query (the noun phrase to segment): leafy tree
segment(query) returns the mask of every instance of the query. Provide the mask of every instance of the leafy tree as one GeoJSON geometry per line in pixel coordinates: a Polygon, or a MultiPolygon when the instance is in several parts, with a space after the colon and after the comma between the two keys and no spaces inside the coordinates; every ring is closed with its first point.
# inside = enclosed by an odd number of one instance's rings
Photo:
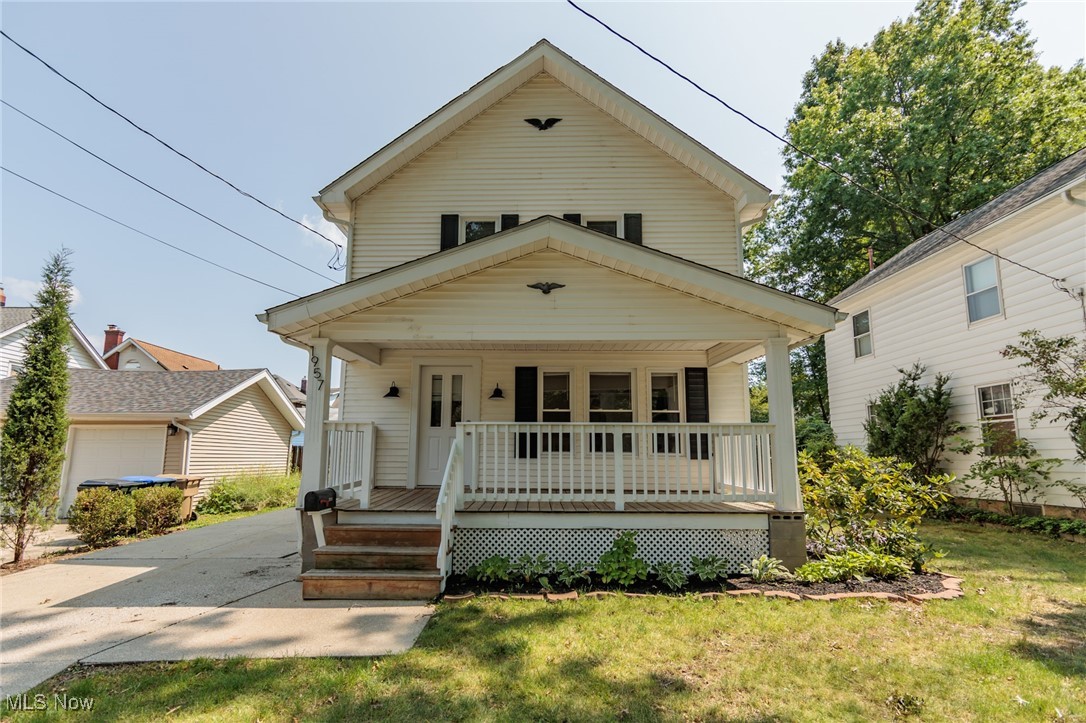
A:
{"type": "Polygon", "coordinates": [[[1042,458],[1030,441],[998,428],[987,426],[982,428],[981,441],[962,440],[953,450],[967,455],[977,450],[980,458],[972,464],[962,480],[969,491],[979,488],[987,492],[998,492],[1010,514],[1021,514],[1023,505],[1036,500],[1038,491],[1042,491],[1051,485],[1051,472],[1062,462],[1057,458],[1042,458]]]}
{"type": "Polygon", "coordinates": [[[26,550],[40,530],[51,524],[55,517],[58,498],[57,494],[67,435],[68,421],[65,409],[68,397],[69,310],[72,298],[70,251],[63,249],[50,257],[43,270],[41,289],[37,293],[34,319],[28,329],[25,362],[12,391],[0,440],[0,526],[5,542],[13,548],[15,562],[21,561],[26,550]]]}
{"type": "MultiPolygon", "coordinates": [[[[749,277],[825,303],[868,272],[867,248],[879,265],[918,238],[983,203],[1086,144],[1086,70],[1081,61],[1069,69],[1043,68],[1025,23],[1014,16],[1022,0],[921,0],[911,15],[879,31],[869,43],[855,47],[836,41],[829,43],[803,78],[801,95],[785,133],[795,145],[887,199],[924,217],[923,221],[862,190],[793,149],[785,148],[786,179],[782,194],[764,222],[751,229],[744,243],[749,277]]],[[[824,349],[811,345],[796,352],[796,368],[797,403],[827,400],[824,349]]]]}
{"type": "Polygon", "coordinates": [[[1019,344],[1006,346],[1001,352],[1003,357],[1023,360],[1018,365],[1026,371],[1013,381],[1020,392],[1016,396],[1016,404],[1021,406],[1028,397],[1038,391],[1043,391],[1040,407],[1030,415],[1034,425],[1041,420],[1050,418],[1054,421],[1067,421],[1067,429],[1076,449],[1077,461],[1086,462],[1086,340],[1068,336],[1049,339],[1035,330],[1021,332],[1019,344]]]}
{"type": "Polygon", "coordinates": [[[951,399],[948,375],[937,374],[931,386],[924,386],[919,382],[926,370],[921,364],[915,364],[909,369],[898,369],[902,376],[899,381],[881,391],[871,404],[870,417],[863,425],[868,439],[868,450],[875,457],[894,457],[913,466],[912,473],[918,478],[925,478],[938,473],[938,465],[950,436],[962,431],[962,426],[950,419],[951,399]]]}

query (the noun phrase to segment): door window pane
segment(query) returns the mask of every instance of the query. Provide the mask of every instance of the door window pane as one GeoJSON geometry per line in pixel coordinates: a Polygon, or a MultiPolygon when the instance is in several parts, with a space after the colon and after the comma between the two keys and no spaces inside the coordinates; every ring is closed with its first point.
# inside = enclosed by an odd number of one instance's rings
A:
{"type": "Polygon", "coordinates": [[[432,375],[431,386],[430,417],[430,427],[442,427],[442,405],[443,379],[441,375],[432,375]]]}
{"type": "Polygon", "coordinates": [[[462,408],[463,402],[462,398],[463,376],[458,374],[453,374],[451,381],[450,410],[450,418],[451,426],[455,427],[462,419],[462,408]]]}

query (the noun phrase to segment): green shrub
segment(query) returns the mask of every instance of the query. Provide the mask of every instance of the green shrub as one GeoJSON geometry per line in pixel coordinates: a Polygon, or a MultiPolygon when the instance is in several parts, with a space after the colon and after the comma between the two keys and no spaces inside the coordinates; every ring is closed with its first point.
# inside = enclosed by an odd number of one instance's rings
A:
{"type": "Polygon", "coordinates": [[[510,574],[518,584],[526,587],[534,581],[545,589],[550,589],[551,585],[547,576],[553,568],[545,553],[535,556],[525,554],[518,558],[510,567],[510,574]]]}
{"type": "Polygon", "coordinates": [[[750,576],[751,580],[757,583],[771,582],[782,579],[789,579],[791,575],[781,560],[764,555],[752,560],[749,566],[744,566],[741,573],[750,576]]]}
{"type": "Polygon", "coordinates": [[[805,452],[821,463],[826,460],[830,451],[837,449],[836,438],[831,426],[823,418],[816,416],[797,417],[795,424],[795,429],[797,450],[805,452]]]}
{"type": "Polygon", "coordinates": [[[175,487],[158,486],[134,490],[131,495],[134,506],[134,521],[136,533],[158,534],[181,523],[181,504],[184,496],[181,490],[175,487]]]}
{"type": "Polygon", "coordinates": [[[104,488],[95,488],[79,492],[69,512],[68,526],[83,542],[92,547],[103,547],[113,544],[119,539],[131,533],[135,522],[134,515],[135,505],[131,496],[119,491],[114,491],[104,488]]]}
{"type": "Polygon", "coordinates": [[[1028,439],[1018,437],[1014,433],[987,425],[982,429],[980,442],[961,439],[954,450],[964,454],[978,452],[980,458],[973,463],[961,480],[968,491],[979,489],[986,493],[999,492],[1008,512],[1014,514],[1025,503],[1034,501],[1036,495],[1052,484],[1051,472],[1062,463],[1059,458],[1041,458],[1036,448],[1028,439]]]}
{"type": "Polygon", "coordinates": [[[239,512],[243,510],[244,495],[234,484],[225,481],[217,484],[211,489],[198,506],[198,511],[207,514],[229,514],[239,512]]]}
{"type": "Polygon", "coordinates": [[[568,563],[559,561],[555,563],[555,573],[558,583],[566,588],[575,589],[588,585],[591,580],[591,567],[585,562],[568,563]]]}
{"type": "Polygon", "coordinates": [[[623,587],[628,587],[638,580],[646,580],[649,570],[649,566],[644,560],[636,556],[637,548],[634,532],[628,531],[620,534],[615,540],[609,550],[602,555],[596,567],[596,571],[603,583],[607,584],[614,582],[623,587]]]}
{"type": "Polygon", "coordinates": [[[823,559],[809,562],[796,569],[795,576],[798,580],[809,582],[841,582],[853,579],[864,581],[874,578],[884,580],[908,577],[913,571],[909,560],[894,556],[859,550],[849,550],[841,554],[828,556],[823,559]]]}
{"type": "Polygon", "coordinates": [[[949,486],[951,478],[945,475],[918,478],[910,476],[911,465],[891,459],[871,457],[854,447],[828,452],[828,462],[821,466],[807,454],[800,454],[799,471],[807,517],[808,553],[817,558],[840,554],[848,550],[863,550],[905,558],[918,570],[935,554],[919,540],[917,529],[924,516],[937,510],[950,499],[949,486]]]}
{"type": "Polygon", "coordinates": [[[692,556],[691,561],[691,568],[695,576],[703,582],[712,582],[726,577],[729,569],[729,562],[720,556],[710,555],[703,558],[696,556],[692,556]]]}
{"type": "Polygon", "coordinates": [[[651,568],[658,581],[667,587],[672,590],[677,590],[687,585],[688,577],[679,563],[658,562],[651,568]]]}
{"type": "Polygon", "coordinates": [[[1086,521],[1062,518],[1010,515],[969,506],[949,505],[939,511],[936,516],[940,519],[968,521],[1000,525],[1058,537],[1063,534],[1069,534],[1086,536],[1086,521]]]}
{"type": "Polygon", "coordinates": [[[507,582],[511,581],[511,567],[509,558],[501,555],[494,555],[469,568],[465,574],[470,578],[484,583],[507,582]]]}

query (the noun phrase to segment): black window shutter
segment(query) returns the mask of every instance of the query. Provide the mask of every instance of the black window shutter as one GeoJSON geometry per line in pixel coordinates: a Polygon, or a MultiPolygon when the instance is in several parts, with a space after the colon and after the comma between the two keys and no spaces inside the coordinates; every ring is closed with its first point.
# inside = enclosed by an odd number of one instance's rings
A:
{"type": "Polygon", "coordinates": [[[455,214],[441,214],[441,223],[440,249],[444,250],[457,247],[459,239],[459,216],[455,214]]]}
{"type": "Polygon", "coordinates": [[[563,215],[563,219],[571,223],[581,225],[581,214],[577,213],[568,213],[563,215]]]}
{"type": "Polygon", "coordinates": [[[505,230],[519,226],[519,214],[501,214],[501,230],[505,230]]]}
{"type": "MultiPolygon", "coordinates": [[[[684,376],[686,407],[686,423],[709,423],[708,382],[708,369],[704,367],[684,369],[684,376]]],[[[689,445],[690,457],[696,459],[710,459],[709,434],[690,434],[689,445]]]]}
{"type": "Polygon", "coordinates": [[[624,215],[624,239],[634,244],[642,245],[642,214],[638,213],[629,213],[624,215]]]}
{"type": "MultiPolygon", "coordinates": [[[[521,367],[517,366],[515,370],[514,401],[514,421],[536,423],[538,419],[537,397],[538,389],[538,367],[521,367]]],[[[517,443],[517,458],[538,458],[538,434],[519,433],[517,443]]]]}

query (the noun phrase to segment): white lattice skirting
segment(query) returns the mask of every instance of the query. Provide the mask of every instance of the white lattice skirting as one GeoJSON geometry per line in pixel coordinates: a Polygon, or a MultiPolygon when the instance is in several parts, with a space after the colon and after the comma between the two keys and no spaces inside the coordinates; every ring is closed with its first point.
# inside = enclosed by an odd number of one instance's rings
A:
{"type": "MultiPolygon", "coordinates": [[[[454,533],[453,572],[463,573],[472,565],[494,555],[502,555],[514,560],[524,554],[534,555],[545,554],[553,561],[594,563],[609,547],[622,529],[525,529],[457,528],[454,533]]],[[[662,562],[680,563],[689,574],[691,556],[716,555],[730,561],[729,572],[737,572],[754,558],[769,553],[768,530],[718,529],[636,529],[635,533],[639,556],[651,564],[662,562]]]]}

